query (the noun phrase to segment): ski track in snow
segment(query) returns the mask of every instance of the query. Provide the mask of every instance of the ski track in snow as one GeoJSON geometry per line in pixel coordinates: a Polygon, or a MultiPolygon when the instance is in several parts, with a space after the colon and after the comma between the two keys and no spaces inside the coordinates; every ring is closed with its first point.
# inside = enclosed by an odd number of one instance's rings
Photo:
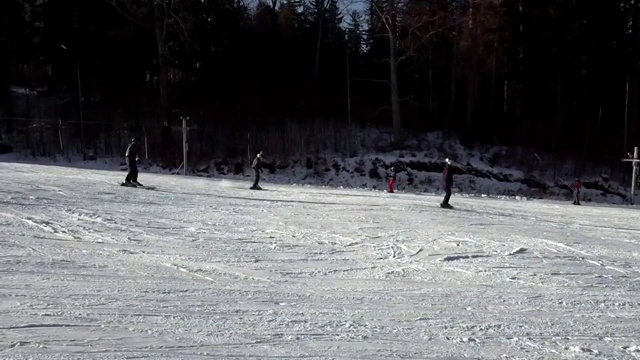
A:
{"type": "Polygon", "coordinates": [[[439,208],[440,197],[263,184],[269,191],[250,191],[248,182],[227,182],[228,186],[218,186],[219,180],[141,173],[141,182],[159,187],[156,191],[120,187],[124,173],[0,162],[0,273],[0,359],[99,359],[304,358],[369,359],[451,357],[552,359],[589,357],[640,358],[640,212],[622,207],[582,205],[547,201],[514,201],[453,196],[453,211],[439,208]]]}

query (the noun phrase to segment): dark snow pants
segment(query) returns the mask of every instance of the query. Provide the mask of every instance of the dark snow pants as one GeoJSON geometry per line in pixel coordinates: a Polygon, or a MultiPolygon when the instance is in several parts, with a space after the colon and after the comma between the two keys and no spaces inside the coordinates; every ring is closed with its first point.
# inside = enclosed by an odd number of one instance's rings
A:
{"type": "Polygon", "coordinates": [[[135,160],[133,161],[129,161],[129,171],[126,177],[125,182],[137,182],[138,178],[138,169],[135,160]]]}
{"type": "Polygon", "coordinates": [[[452,188],[448,186],[446,187],[445,188],[445,195],[442,204],[445,205],[449,205],[449,201],[451,197],[452,193],[452,188]]]}
{"type": "Polygon", "coordinates": [[[254,168],[255,178],[253,186],[255,188],[259,186],[260,176],[260,172],[259,170],[254,168]]]}

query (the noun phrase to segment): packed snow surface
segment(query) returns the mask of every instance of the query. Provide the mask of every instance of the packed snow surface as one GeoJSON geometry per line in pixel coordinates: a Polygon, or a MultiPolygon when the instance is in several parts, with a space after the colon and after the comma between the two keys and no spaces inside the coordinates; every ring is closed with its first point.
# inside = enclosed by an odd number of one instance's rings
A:
{"type": "Polygon", "coordinates": [[[120,187],[124,172],[0,162],[0,357],[4,359],[99,359],[304,358],[371,359],[448,357],[511,358],[640,358],[640,212],[620,206],[572,206],[570,202],[528,201],[453,196],[453,210],[439,208],[440,196],[263,184],[267,191],[249,191],[249,182],[141,173],[140,181],[156,190],[120,187]]]}

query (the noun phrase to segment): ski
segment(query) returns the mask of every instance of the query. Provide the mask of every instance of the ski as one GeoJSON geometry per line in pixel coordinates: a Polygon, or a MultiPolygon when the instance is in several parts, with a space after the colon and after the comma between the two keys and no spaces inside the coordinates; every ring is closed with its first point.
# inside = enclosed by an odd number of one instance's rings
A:
{"type": "Polygon", "coordinates": [[[139,188],[149,190],[157,190],[157,188],[153,186],[148,186],[131,184],[121,183],[119,184],[124,187],[139,188]]]}

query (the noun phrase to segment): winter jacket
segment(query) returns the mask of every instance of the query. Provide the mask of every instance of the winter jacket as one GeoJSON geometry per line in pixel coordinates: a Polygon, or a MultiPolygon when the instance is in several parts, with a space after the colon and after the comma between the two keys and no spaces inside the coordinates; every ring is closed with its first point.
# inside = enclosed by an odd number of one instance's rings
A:
{"type": "Polygon", "coordinates": [[[397,174],[398,172],[396,168],[394,167],[393,167],[389,170],[391,170],[391,180],[393,180],[395,182],[397,179],[397,174]]]}
{"type": "Polygon", "coordinates": [[[126,157],[128,161],[128,164],[136,164],[137,162],[138,156],[137,149],[137,145],[135,142],[131,142],[133,143],[130,143],[126,151],[126,157]]]}
{"type": "Polygon", "coordinates": [[[445,165],[445,167],[443,173],[443,179],[444,187],[447,188],[451,188],[453,185],[453,169],[449,166],[451,165],[445,165]]]}
{"type": "Polygon", "coordinates": [[[582,185],[580,180],[578,178],[575,183],[575,185],[574,190],[578,192],[582,191],[581,190],[582,185]]]}
{"type": "Polygon", "coordinates": [[[254,160],[252,164],[252,168],[257,171],[261,173],[263,172],[262,165],[262,160],[260,156],[257,156],[254,160]]]}

